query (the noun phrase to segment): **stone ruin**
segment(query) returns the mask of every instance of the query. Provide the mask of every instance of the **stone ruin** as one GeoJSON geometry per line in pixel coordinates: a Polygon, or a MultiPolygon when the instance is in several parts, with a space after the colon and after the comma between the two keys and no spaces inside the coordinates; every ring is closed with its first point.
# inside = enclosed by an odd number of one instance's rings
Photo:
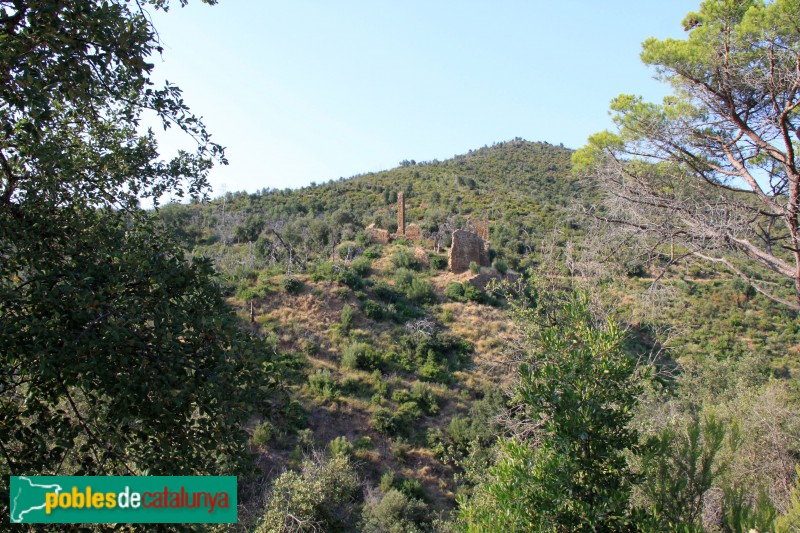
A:
{"type": "MultiPolygon", "coordinates": [[[[478,221],[469,221],[468,228],[454,231],[452,235],[452,243],[449,255],[450,272],[461,273],[467,271],[472,261],[483,267],[490,267],[489,244],[490,227],[488,217],[478,221]]],[[[417,242],[423,241],[422,228],[416,224],[406,224],[406,207],[403,192],[398,192],[397,199],[397,232],[392,234],[387,230],[376,227],[375,224],[371,224],[364,230],[372,241],[379,244],[388,244],[394,239],[402,238],[417,242]]]]}
{"type": "Polygon", "coordinates": [[[405,220],[405,215],[406,213],[404,195],[402,191],[399,191],[397,197],[398,206],[397,221],[397,236],[405,236],[406,227],[405,220]]]}
{"type": "Polygon", "coordinates": [[[371,224],[365,228],[365,231],[372,241],[379,244],[388,244],[391,239],[390,231],[376,227],[375,224],[371,224]]]}
{"type": "Polygon", "coordinates": [[[483,239],[476,233],[466,230],[455,230],[452,235],[452,243],[449,255],[449,261],[450,271],[454,273],[461,273],[467,271],[471,263],[474,262],[481,266],[490,267],[489,250],[488,242],[483,239]]]}

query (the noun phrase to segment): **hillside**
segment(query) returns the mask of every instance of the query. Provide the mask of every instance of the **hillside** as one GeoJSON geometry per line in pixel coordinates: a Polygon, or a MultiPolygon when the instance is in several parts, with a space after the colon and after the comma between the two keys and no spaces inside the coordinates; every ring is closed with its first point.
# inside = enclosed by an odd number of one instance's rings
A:
{"type": "MultiPolygon", "coordinates": [[[[644,262],[633,244],[617,246],[603,227],[579,215],[581,207],[602,202],[592,182],[572,175],[569,150],[559,146],[517,140],[485,147],[443,162],[405,162],[397,168],[294,190],[265,190],[258,194],[231,193],[206,204],[164,206],[159,214],[194,257],[210,257],[221,271],[230,300],[244,328],[264,338],[283,359],[286,397],[269,412],[252,420],[248,429],[266,487],[287,469],[320,474],[319,454],[351,458],[369,509],[394,489],[419,506],[420,525],[448,515],[491,463],[495,439],[506,433],[498,417],[507,409],[505,390],[514,384],[510,355],[522,348],[522,335],[510,318],[500,294],[486,288],[487,279],[538,278],[553,287],[587,287],[607,314],[626,327],[629,355],[655,364],[658,387],[679,390],[682,368],[700,372],[715,361],[753,361],[758,375],[790,379],[798,365],[800,330],[793,316],[711,265],[689,261],[674,265],[644,262]],[[447,270],[447,256],[452,231],[487,218],[490,223],[490,265],[455,275],[447,270]],[[405,194],[406,222],[420,225],[422,239],[395,238],[390,244],[373,242],[363,229],[371,224],[394,233],[397,229],[397,193],[405,194]]],[[[353,524],[362,504],[342,506],[341,524],[353,524]]],[[[244,528],[261,520],[263,509],[249,504],[252,514],[240,518],[244,528]]],[[[260,501],[265,486],[263,481],[251,487],[250,502],[260,501]]],[[[643,403],[654,417],[660,400],[643,403]]]]}

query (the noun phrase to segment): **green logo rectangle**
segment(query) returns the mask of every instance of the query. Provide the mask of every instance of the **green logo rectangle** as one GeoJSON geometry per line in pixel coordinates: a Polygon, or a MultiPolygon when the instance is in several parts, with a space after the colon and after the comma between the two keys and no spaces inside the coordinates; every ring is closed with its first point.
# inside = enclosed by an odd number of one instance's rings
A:
{"type": "Polygon", "coordinates": [[[10,523],[235,523],[237,519],[237,478],[233,476],[10,476],[10,523]]]}

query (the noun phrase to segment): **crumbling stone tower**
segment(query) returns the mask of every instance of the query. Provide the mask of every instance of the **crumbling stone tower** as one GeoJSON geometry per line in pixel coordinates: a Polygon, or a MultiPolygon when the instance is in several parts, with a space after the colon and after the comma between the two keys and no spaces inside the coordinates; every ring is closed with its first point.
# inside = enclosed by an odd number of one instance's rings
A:
{"type": "Polygon", "coordinates": [[[398,221],[397,236],[405,236],[406,225],[405,222],[405,205],[404,196],[402,191],[399,191],[397,197],[398,221]]]}

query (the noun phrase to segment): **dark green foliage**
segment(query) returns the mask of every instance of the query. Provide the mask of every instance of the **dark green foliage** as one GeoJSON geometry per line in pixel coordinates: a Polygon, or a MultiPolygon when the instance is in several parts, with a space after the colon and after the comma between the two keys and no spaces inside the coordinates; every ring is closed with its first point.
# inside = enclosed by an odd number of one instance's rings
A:
{"type": "Polygon", "coordinates": [[[379,502],[375,503],[368,502],[365,506],[362,516],[362,532],[367,533],[421,533],[428,530],[427,525],[429,521],[427,506],[421,501],[410,497],[402,492],[395,489],[389,489],[381,498],[379,502]]]}
{"type": "Polygon", "coordinates": [[[650,503],[650,510],[655,521],[663,528],[671,529],[699,527],[704,495],[712,486],[720,473],[715,458],[722,448],[726,432],[724,426],[712,416],[702,421],[696,418],[689,424],[685,435],[667,429],[652,439],[644,449],[642,475],[643,483],[641,489],[650,503]]]}
{"type": "Polygon", "coordinates": [[[492,267],[499,272],[499,273],[504,274],[508,271],[508,265],[500,259],[497,259],[492,262],[492,267]]]}
{"type": "MultiPolygon", "coordinates": [[[[633,516],[628,504],[634,476],[627,466],[624,452],[637,446],[637,433],[629,427],[638,389],[633,377],[634,364],[621,350],[623,335],[614,324],[596,322],[588,311],[586,296],[576,295],[567,298],[555,316],[541,328],[522,322],[529,330],[535,349],[519,368],[520,380],[514,391],[513,400],[521,427],[536,433],[538,444],[532,449],[521,437],[505,441],[497,462],[488,470],[489,481],[479,486],[471,500],[463,507],[462,516],[471,529],[491,528],[506,531],[527,531],[627,529],[633,516]]],[[[532,315],[521,310],[515,314],[518,320],[530,320],[532,315]]]]}
{"type": "Polygon", "coordinates": [[[413,270],[415,271],[420,269],[420,262],[405,248],[399,248],[394,254],[391,259],[392,264],[395,268],[413,270]]]}
{"type": "Polygon", "coordinates": [[[445,270],[448,265],[448,259],[442,255],[433,254],[429,256],[430,267],[435,270],[445,270]]]}
{"type": "Polygon", "coordinates": [[[264,513],[255,531],[259,533],[269,533],[283,531],[318,531],[320,527],[325,531],[352,531],[356,521],[356,509],[355,502],[358,495],[359,485],[356,473],[347,457],[343,455],[334,455],[328,460],[317,457],[313,460],[307,459],[303,462],[299,472],[287,471],[275,480],[268,497],[264,513]],[[298,520],[305,525],[298,526],[298,520]]]}
{"type": "Polygon", "coordinates": [[[381,253],[380,248],[376,247],[378,246],[374,246],[362,252],[363,257],[369,259],[376,259],[380,257],[381,257],[381,253]]]}
{"type": "Polygon", "coordinates": [[[462,301],[464,294],[464,284],[457,282],[451,282],[446,285],[445,291],[445,295],[449,298],[458,301],[462,301]]]}
{"type": "Polygon", "coordinates": [[[325,280],[335,281],[343,284],[355,290],[364,288],[364,280],[352,267],[338,262],[325,261],[316,265],[312,273],[312,278],[314,281],[325,280]]]}
{"type": "Polygon", "coordinates": [[[257,240],[266,223],[261,216],[249,215],[242,224],[236,227],[234,234],[236,241],[241,243],[246,242],[253,242],[257,240]]]}
{"type": "Polygon", "coordinates": [[[257,446],[266,446],[270,441],[274,435],[274,426],[268,422],[262,422],[255,428],[252,439],[253,444],[257,446]]]}
{"type": "Polygon", "coordinates": [[[361,277],[367,277],[370,275],[371,271],[372,262],[370,258],[364,257],[360,257],[351,262],[351,267],[356,274],[361,277]]]}
{"type": "Polygon", "coordinates": [[[341,362],[342,367],[350,369],[371,370],[377,369],[380,365],[381,361],[379,353],[374,350],[370,345],[360,342],[354,342],[345,347],[342,353],[341,362]]]}
{"type": "Polygon", "coordinates": [[[362,306],[362,310],[365,316],[373,320],[379,321],[384,319],[386,314],[386,310],[379,304],[371,300],[366,300],[362,306]]]}
{"type": "Polygon", "coordinates": [[[0,287],[2,317],[0,352],[8,369],[0,380],[5,391],[16,391],[5,398],[0,434],[8,473],[35,472],[45,474],[62,464],[63,471],[80,474],[125,473],[147,469],[154,473],[206,473],[220,471],[222,461],[241,459],[247,440],[241,425],[253,410],[261,411],[266,393],[275,388],[280,376],[271,350],[240,332],[220,293],[209,261],[197,260],[189,265],[167,237],[147,224],[102,211],[67,212],[52,211],[46,228],[35,224],[32,218],[20,224],[3,225],[4,242],[15,242],[19,253],[0,267],[7,275],[0,287]],[[165,448],[149,446],[150,441],[162,442],[165,448]],[[69,227],[68,235],[58,233],[69,227]]]}
{"type": "Polygon", "coordinates": [[[436,296],[432,285],[428,282],[415,278],[414,278],[406,289],[405,293],[408,299],[418,305],[431,304],[436,302],[436,296]]]}
{"type": "Polygon", "coordinates": [[[407,434],[412,428],[413,422],[421,416],[421,411],[415,402],[407,402],[400,404],[398,409],[391,409],[382,407],[377,409],[373,414],[371,418],[371,425],[379,432],[388,436],[393,436],[403,434],[407,434]]]}
{"type": "Polygon", "coordinates": [[[329,369],[319,369],[308,377],[308,381],[309,387],[317,396],[326,401],[333,401],[337,399],[340,393],[339,384],[333,377],[329,369]]]}
{"type": "Polygon", "coordinates": [[[298,294],[302,292],[303,288],[303,284],[301,280],[294,276],[286,275],[281,281],[281,288],[289,294],[298,294]]]}
{"type": "Polygon", "coordinates": [[[359,246],[354,243],[344,243],[338,246],[338,254],[341,259],[346,260],[352,260],[362,253],[363,249],[359,246]]]}
{"type": "Polygon", "coordinates": [[[486,295],[479,289],[468,282],[464,282],[463,286],[464,292],[464,298],[466,301],[470,301],[478,303],[484,303],[486,300],[486,295]]]}

